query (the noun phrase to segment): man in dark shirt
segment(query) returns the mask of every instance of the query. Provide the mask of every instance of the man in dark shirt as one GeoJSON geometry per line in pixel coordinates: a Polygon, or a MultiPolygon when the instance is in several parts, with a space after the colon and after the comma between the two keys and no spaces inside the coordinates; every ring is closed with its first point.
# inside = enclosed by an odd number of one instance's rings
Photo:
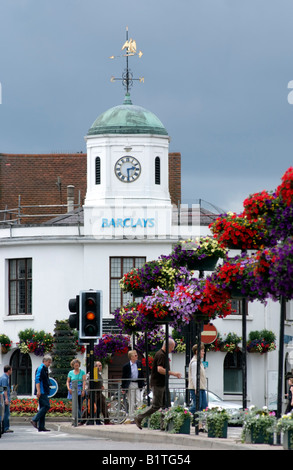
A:
{"type": "Polygon", "coordinates": [[[45,416],[47,412],[50,408],[49,398],[50,390],[50,382],[49,378],[48,369],[52,361],[51,356],[45,354],[42,364],[38,368],[36,372],[35,381],[36,388],[35,393],[39,401],[39,410],[37,414],[33,418],[30,423],[41,432],[45,432],[50,431],[45,428],[45,416]]]}
{"type": "MultiPolygon", "coordinates": [[[[166,364],[168,360],[168,355],[166,352],[166,343],[164,342],[163,346],[156,354],[154,358],[151,375],[151,385],[153,394],[153,398],[151,407],[147,409],[144,413],[140,414],[134,418],[135,423],[139,429],[142,429],[141,423],[144,418],[150,416],[155,412],[164,406],[165,402],[165,386],[166,364]]],[[[175,343],[173,339],[170,338],[168,342],[169,348],[169,353],[173,351],[175,347],[175,343]]],[[[181,379],[181,373],[168,370],[169,376],[173,376],[181,379]]]]}

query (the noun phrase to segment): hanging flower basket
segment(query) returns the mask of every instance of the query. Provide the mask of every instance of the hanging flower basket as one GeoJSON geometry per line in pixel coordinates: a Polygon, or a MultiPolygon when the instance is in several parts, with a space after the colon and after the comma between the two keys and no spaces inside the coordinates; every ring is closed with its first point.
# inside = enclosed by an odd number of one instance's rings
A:
{"type": "Polygon", "coordinates": [[[222,340],[221,349],[221,351],[226,352],[234,353],[240,350],[239,345],[239,344],[241,341],[241,337],[234,333],[228,333],[226,337],[222,340]]]}
{"type": "Polygon", "coordinates": [[[259,218],[257,219],[250,219],[242,214],[238,215],[234,213],[229,212],[218,217],[215,222],[211,223],[209,227],[220,246],[232,249],[248,250],[253,249],[259,249],[264,243],[264,239],[266,232],[266,228],[263,220],[259,218]]]}
{"type": "Polygon", "coordinates": [[[158,287],[165,290],[174,290],[174,284],[178,274],[178,270],[172,266],[171,258],[163,256],[160,259],[148,262],[143,265],[139,270],[139,274],[141,278],[141,286],[144,292],[150,295],[153,289],[158,287]]]}
{"type": "Polygon", "coordinates": [[[258,264],[258,259],[255,255],[249,256],[245,254],[231,258],[230,258],[215,270],[211,277],[213,283],[218,287],[228,291],[231,297],[235,299],[240,299],[246,297],[249,301],[258,300],[264,303],[268,295],[268,292],[266,288],[260,289],[258,288],[256,272],[258,264]]]}
{"type": "Polygon", "coordinates": [[[37,356],[43,356],[47,353],[51,352],[53,348],[53,340],[54,342],[53,336],[49,333],[45,333],[45,330],[37,331],[31,329],[27,329],[19,332],[18,335],[20,340],[19,347],[21,353],[25,354],[29,353],[33,353],[37,356]]]}
{"type": "Polygon", "coordinates": [[[153,328],[157,324],[171,323],[174,319],[168,305],[169,292],[159,289],[154,291],[153,295],[144,297],[143,301],[139,304],[137,308],[139,313],[143,315],[147,319],[148,323],[153,325],[153,328]],[[165,295],[165,298],[162,297],[165,295]]]}
{"type": "Polygon", "coordinates": [[[136,268],[125,274],[119,282],[119,286],[123,292],[128,292],[132,293],[134,297],[142,297],[146,295],[150,295],[152,293],[152,289],[159,287],[162,289],[173,290],[175,284],[178,280],[186,278],[189,273],[185,270],[181,270],[172,265],[172,259],[168,256],[162,256],[157,260],[149,261],[140,268],[136,268]]]}
{"type": "Polygon", "coordinates": [[[120,327],[122,332],[126,334],[131,334],[142,331],[145,331],[153,327],[153,322],[142,313],[140,308],[137,307],[140,305],[138,302],[130,302],[119,309],[115,310],[113,314],[115,318],[116,324],[120,327]]]}
{"type": "Polygon", "coordinates": [[[135,297],[139,297],[144,295],[144,291],[142,287],[142,280],[139,274],[139,270],[138,268],[134,268],[134,269],[125,274],[122,279],[119,280],[119,285],[122,291],[126,293],[128,292],[132,293],[135,297]]]}
{"type": "Polygon", "coordinates": [[[147,330],[146,333],[141,333],[136,336],[136,349],[142,354],[144,354],[146,350],[146,338],[147,340],[148,352],[151,354],[158,351],[162,346],[165,339],[165,333],[162,327],[155,327],[157,328],[147,330]]]}
{"type": "Polygon", "coordinates": [[[270,252],[266,251],[266,257],[271,257],[271,262],[268,267],[267,276],[264,281],[268,286],[269,293],[275,300],[279,300],[283,295],[287,301],[293,299],[293,236],[281,244],[270,249],[270,252]]]}
{"type": "Polygon", "coordinates": [[[174,248],[170,256],[170,258],[174,267],[185,266],[190,270],[209,271],[213,271],[220,257],[221,258],[225,258],[227,253],[227,249],[220,246],[218,241],[208,235],[207,237],[200,237],[179,242],[174,248]]]}
{"type": "Polygon", "coordinates": [[[273,214],[277,200],[276,194],[268,192],[264,190],[264,191],[252,194],[244,200],[243,204],[244,208],[243,215],[252,220],[273,214]]]}
{"type": "Polygon", "coordinates": [[[0,342],[1,350],[2,354],[6,354],[10,350],[12,343],[10,339],[7,335],[1,334],[0,337],[0,342]]]}
{"type": "Polygon", "coordinates": [[[249,334],[247,344],[247,351],[250,353],[257,353],[264,354],[276,350],[276,335],[272,331],[266,330],[262,330],[260,331],[251,331],[249,334]]]}
{"type": "Polygon", "coordinates": [[[130,348],[130,337],[127,335],[118,334],[114,334],[108,333],[110,334],[105,334],[99,339],[99,343],[94,346],[94,355],[95,359],[100,361],[104,364],[110,362],[113,354],[122,355],[127,353],[130,348]]]}
{"type": "Polygon", "coordinates": [[[210,277],[205,279],[202,283],[202,298],[195,316],[195,320],[197,319],[201,321],[203,320],[208,322],[212,319],[218,317],[223,318],[232,313],[232,308],[230,300],[230,296],[229,292],[214,284],[210,277]]]}
{"type": "Polygon", "coordinates": [[[146,296],[138,306],[138,310],[146,316],[148,320],[153,322],[153,324],[163,324],[168,323],[175,328],[180,328],[182,325],[187,324],[194,318],[194,315],[201,300],[202,293],[197,284],[186,285],[179,284],[175,286],[174,291],[169,291],[158,288],[152,290],[152,295],[146,296]]]}

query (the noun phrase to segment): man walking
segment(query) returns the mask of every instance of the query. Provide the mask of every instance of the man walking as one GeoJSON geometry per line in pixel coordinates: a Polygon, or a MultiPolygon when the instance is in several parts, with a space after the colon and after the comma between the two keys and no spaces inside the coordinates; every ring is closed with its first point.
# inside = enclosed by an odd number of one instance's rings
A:
{"type": "MultiPolygon", "coordinates": [[[[134,418],[135,423],[139,429],[142,429],[141,423],[144,418],[149,416],[161,408],[163,408],[165,404],[165,384],[166,366],[169,359],[166,350],[166,342],[164,342],[163,346],[156,354],[154,358],[152,370],[151,375],[151,385],[153,394],[153,398],[151,407],[147,409],[144,413],[140,414],[134,418]]],[[[168,341],[169,347],[169,353],[173,351],[175,347],[175,342],[171,337],[168,341]]],[[[169,376],[173,376],[181,379],[181,373],[168,370],[169,376]]]]}
{"type": "Polygon", "coordinates": [[[142,397],[141,399],[142,390],[144,383],[144,377],[143,373],[142,364],[138,359],[138,355],[136,350],[132,350],[128,352],[129,363],[128,361],[123,367],[122,374],[122,387],[123,391],[127,391],[127,395],[129,408],[128,411],[129,417],[132,421],[134,418],[134,413],[135,409],[141,405],[142,397]]]}
{"type": "MultiPolygon", "coordinates": [[[[4,433],[10,433],[14,432],[10,429],[10,386],[9,379],[12,373],[12,368],[10,365],[6,365],[5,367],[4,365],[4,373],[0,378],[0,386],[4,387],[4,414],[3,429],[4,433]]],[[[1,422],[0,425],[1,427],[1,422]]]]}
{"type": "Polygon", "coordinates": [[[50,407],[49,399],[48,395],[50,394],[50,384],[48,372],[48,368],[52,361],[52,357],[48,355],[44,355],[43,362],[36,371],[35,383],[36,387],[35,389],[35,393],[39,401],[39,410],[38,412],[31,421],[31,424],[41,432],[46,432],[51,431],[45,428],[45,416],[50,407]]]}

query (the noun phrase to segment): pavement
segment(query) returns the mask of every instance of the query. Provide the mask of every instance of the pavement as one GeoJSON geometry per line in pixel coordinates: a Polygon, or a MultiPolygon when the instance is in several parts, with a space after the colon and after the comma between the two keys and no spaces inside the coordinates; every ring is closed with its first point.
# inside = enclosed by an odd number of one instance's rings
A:
{"type": "MultiPolygon", "coordinates": [[[[153,430],[146,428],[139,430],[135,424],[94,425],[86,425],[74,427],[71,421],[57,421],[52,418],[46,421],[47,427],[64,433],[86,435],[93,437],[108,439],[115,441],[137,442],[156,443],[176,444],[192,448],[192,447],[201,448],[204,450],[259,450],[266,451],[283,450],[283,445],[250,444],[241,442],[241,437],[242,427],[228,427],[228,434],[227,438],[209,438],[207,433],[200,433],[196,436],[194,427],[191,427],[191,434],[171,434],[164,431],[153,430]]],[[[29,418],[27,420],[29,424],[29,418]]]]}

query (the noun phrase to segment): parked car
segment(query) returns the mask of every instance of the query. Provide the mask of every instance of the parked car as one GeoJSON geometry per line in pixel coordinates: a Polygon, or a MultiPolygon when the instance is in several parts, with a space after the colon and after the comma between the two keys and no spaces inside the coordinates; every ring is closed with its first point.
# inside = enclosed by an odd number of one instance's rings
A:
{"type": "Polygon", "coordinates": [[[218,407],[223,408],[226,410],[230,417],[229,423],[240,424],[242,423],[242,417],[243,413],[242,411],[243,409],[241,404],[235,402],[222,400],[218,395],[211,391],[207,391],[208,406],[209,408],[218,407]]]}

